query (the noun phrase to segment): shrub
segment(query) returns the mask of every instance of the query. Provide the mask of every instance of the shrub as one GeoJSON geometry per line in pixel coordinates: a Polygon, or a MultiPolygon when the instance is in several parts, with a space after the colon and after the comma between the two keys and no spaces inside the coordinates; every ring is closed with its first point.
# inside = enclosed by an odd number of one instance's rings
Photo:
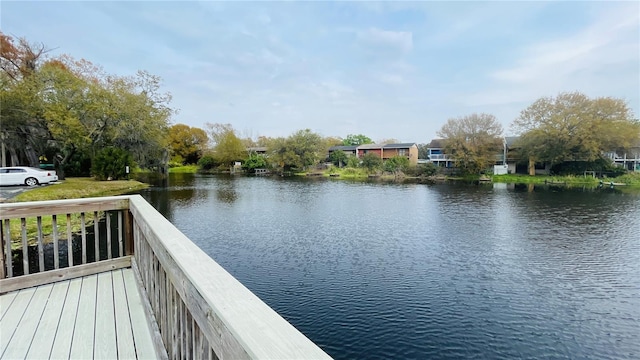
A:
{"type": "Polygon", "coordinates": [[[126,151],[122,149],[114,147],[106,147],[97,153],[93,160],[92,171],[93,175],[99,180],[105,180],[109,179],[114,180],[123,179],[127,177],[126,167],[132,167],[133,164],[131,155],[126,151]]]}
{"type": "Polygon", "coordinates": [[[636,173],[628,173],[624,175],[620,176],[615,179],[618,182],[624,183],[630,185],[640,185],[640,173],[634,172],[636,173]]]}
{"type": "Polygon", "coordinates": [[[362,167],[363,167],[370,171],[380,168],[382,164],[382,160],[377,154],[373,153],[366,153],[362,158],[362,167]]]}
{"type": "Polygon", "coordinates": [[[350,168],[357,168],[359,165],[360,164],[360,160],[355,156],[351,155],[352,156],[348,156],[346,162],[346,166],[350,168]]]}
{"type": "Polygon", "coordinates": [[[89,177],[91,174],[92,163],[90,157],[84,152],[78,152],[73,155],[66,165],[64,165],[63,170],[65,176],[74,177],[89,177]]]}
{"type": "Polygon", "coordinates": [[[209,155],[203,155],[198,161],[198,166],[203,170],[210,170],[215,167],[219,165],[219,163],[215,160],[213,156],[209,155]]]}
{"type": "Polygon", "coordinates": [[[409,159],[405,157],[399,156],[394,156],[385,161],[383,167],[385,171],[389,172],[404,171],[408,169],[410,165],[409,159]]]}
{"type": "Polygon", "coordinates": [[[268,164],[264,156],[256,154],[250,154],[248,158],[244,160],[242,167],[244,169],[250,171],[259,168],[266,168],[268,164]]]}
{"type": "Polygon", "coordinates": [[[335,165],[340,167],[347,162],[347,155],[344,151],[340,150],[334,150],[329,156],[329,161],[335,165]]]}
{"type": "Polygon", "coordinates": [[[554,165],[551,169],[551,173],[555,175],[565,176],[570,175],[583,175],[585,171],[594,171],[600,175],[605,175],[608,177],[615,177],[620,176],[626,173],[625,169],[619,166],[612,164],[610,160],[601,158],[593,161],[579,161],[565,162],[554,165]]]}
{"type": "Polygon", "coordinates": [[[176,167],[180,166],[185,165],[185,160],[182,156],[178,155],[175,155],[170,159],[169,163],[169,167],[176,167]]]}
{"type": "Polygon", "coordinates": [[[428,163],[424,164],[418,164],[414,167],[410,167],[404,172],[412,176],[431,176],[435,175],[438,169],[437,166],[432,163],[428,163]]]}

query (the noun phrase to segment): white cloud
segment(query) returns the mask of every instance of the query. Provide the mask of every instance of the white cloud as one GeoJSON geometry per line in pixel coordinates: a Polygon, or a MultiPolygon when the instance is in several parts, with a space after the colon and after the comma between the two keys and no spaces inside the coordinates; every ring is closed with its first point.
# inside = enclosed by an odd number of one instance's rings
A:
{"type": "Polygon", "coordinates": [[[577,90],[590,94],[598,95],[605,93],[615,96],[614,91],[622,85],[635,86],[636,97],[640,83],[638,75],[640,52],[639,36],[640,22],[637,4],[615,8],[600,14],[594,22],[581,30],[567,36],[548,41],[540,42],[526,45],[520,49],[518,57],[513,65],[490,72],[488,76],[493,83],[487,86],[488,90],[467,97],[462,101],[469,105],[507,104],[521,102],[531,102],[540,96],[557,94],[558,92],[577,90]]]}
{"type": "Polygon", "coordinates": [[[404,83],[404,79],[401,75],[388,73],[384,73],[382,74],[378,74],[376,77],[380,82],[391,85],[399,85],[404,83]]]}
{"type": "Polygon", "coordinates": [[[413,36],[412,32],[383,30],[376,28],[371,28],[367,30],[358,32],[358,39],[367,44],[397,49],[404,53],[410,52],[413,47],[413,36]]]}

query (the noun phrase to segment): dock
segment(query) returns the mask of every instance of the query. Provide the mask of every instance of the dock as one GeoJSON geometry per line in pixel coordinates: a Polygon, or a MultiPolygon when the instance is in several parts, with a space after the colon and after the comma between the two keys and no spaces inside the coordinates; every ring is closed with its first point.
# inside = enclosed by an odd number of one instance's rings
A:
{"type": "Polygon", "coordinates": [[[91,358],[120,359],[328,359],[327,354],[234,278],[183,234],[139,195],[98,198],[0,204],[1,247],[0,284],[0,359],[23,358],[27,359],[60,358],[83,359],[91,358]]]}
{"type": "Polygon", "coordinates": [[[56,282],[11,292],[0,296],[0,327],[2,334],[0,341],[0,357],[8,359],[63,359],[75,358],[88,359],[92,358],[113,359],[149,359],[162,358],[164,354],[157,354],[153,344],[153,339],[132,270],[128,268],[115,270],[64,281],[56,282]]]}

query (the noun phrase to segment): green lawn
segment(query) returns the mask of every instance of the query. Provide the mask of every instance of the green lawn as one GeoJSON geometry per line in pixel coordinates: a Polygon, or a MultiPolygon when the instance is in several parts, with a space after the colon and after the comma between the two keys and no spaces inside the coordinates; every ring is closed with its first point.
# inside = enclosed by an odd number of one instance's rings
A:
{"type": "MultiPolygon", "coordinates": [[[[538,175],[534,176],[518,174],[509,174],[507,175],[493,175],[491,179],[495,182],[508,183],[532,183],[536,184],[553,183],[558,183],[582,185],[597,185],[600,183],[601,179],[591,177],[579,176],[558,176],[538,175]]],[[[601,180],[605,183],[611,182],[624,184],[632,186],[640,186],[640,173],[631,173],[615,178],[607,178],[601,180]]]]}
{"type": "MultiPolygon", "coordinates": [[[[21,193],[9,201],[17,202],[68,199],[109,196],[125,194],[146,188],[150,185],[133,180],[99,181],[89,178],[67,178],[59,183],[32,188],[21,193]]],[[[19,220],[12,220],[10,224],[10,230],[12,241],[12,247],[19,248],[21,239],[21,225],[19,220]]],[[[37,236],[37,225],[36,218],[27,218],[25,225],[29,244],[34,244],[37,236]]],[[[53,227],[51,217],[42,217],[42,227],[45,243],[50,241],[53,227]]],[[[77,232],[81,230],[81,220],[79,214],[71,214],[72,232],[77,232]]],[[[58,222],[58,230],[62,237],[66,237],[66,217],[61,213],[58,222]]],[[[93,223],[94,217],[93,213],[87,213],[85,227],[93,223]]],[[[103,216],[100,211],[99,216],[103,216]]]]}
{"type": "Polygon", "coordinates": [[[56,184],[42,186],[27,190],[19,194],[14,198],[9,201],[13,202],[34,201],[96,197],[118,195],[137,191],[149,187],[147,184],[132,180],[98,181],[92,178],[67,178],[56,184]]]}
{"type": "Polygon", "coordinates": [[[183,165],[185,166],[173,167],[169,168],[169,173],[196,173],[198,169],[198,165],[183,165]]]}

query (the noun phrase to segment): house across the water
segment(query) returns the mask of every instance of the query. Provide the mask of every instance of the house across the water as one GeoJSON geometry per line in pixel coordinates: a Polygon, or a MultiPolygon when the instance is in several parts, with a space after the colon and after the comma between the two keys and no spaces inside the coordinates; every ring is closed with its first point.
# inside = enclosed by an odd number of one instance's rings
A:
{"type": "Polygon", "coordinates": [[[418,148],[416,143],[394,143],[390,144],[367,144],[356,146],[334,146],[328,149],[329,155],[335,151],[342,151],[349,156],[354,156],[361,158],[366,154],[372,153],[378,155],[382,160],[387,160],[395,156],[399,156],[407,158],[412,165],[416,165],[418,162],[418,148]]]}

